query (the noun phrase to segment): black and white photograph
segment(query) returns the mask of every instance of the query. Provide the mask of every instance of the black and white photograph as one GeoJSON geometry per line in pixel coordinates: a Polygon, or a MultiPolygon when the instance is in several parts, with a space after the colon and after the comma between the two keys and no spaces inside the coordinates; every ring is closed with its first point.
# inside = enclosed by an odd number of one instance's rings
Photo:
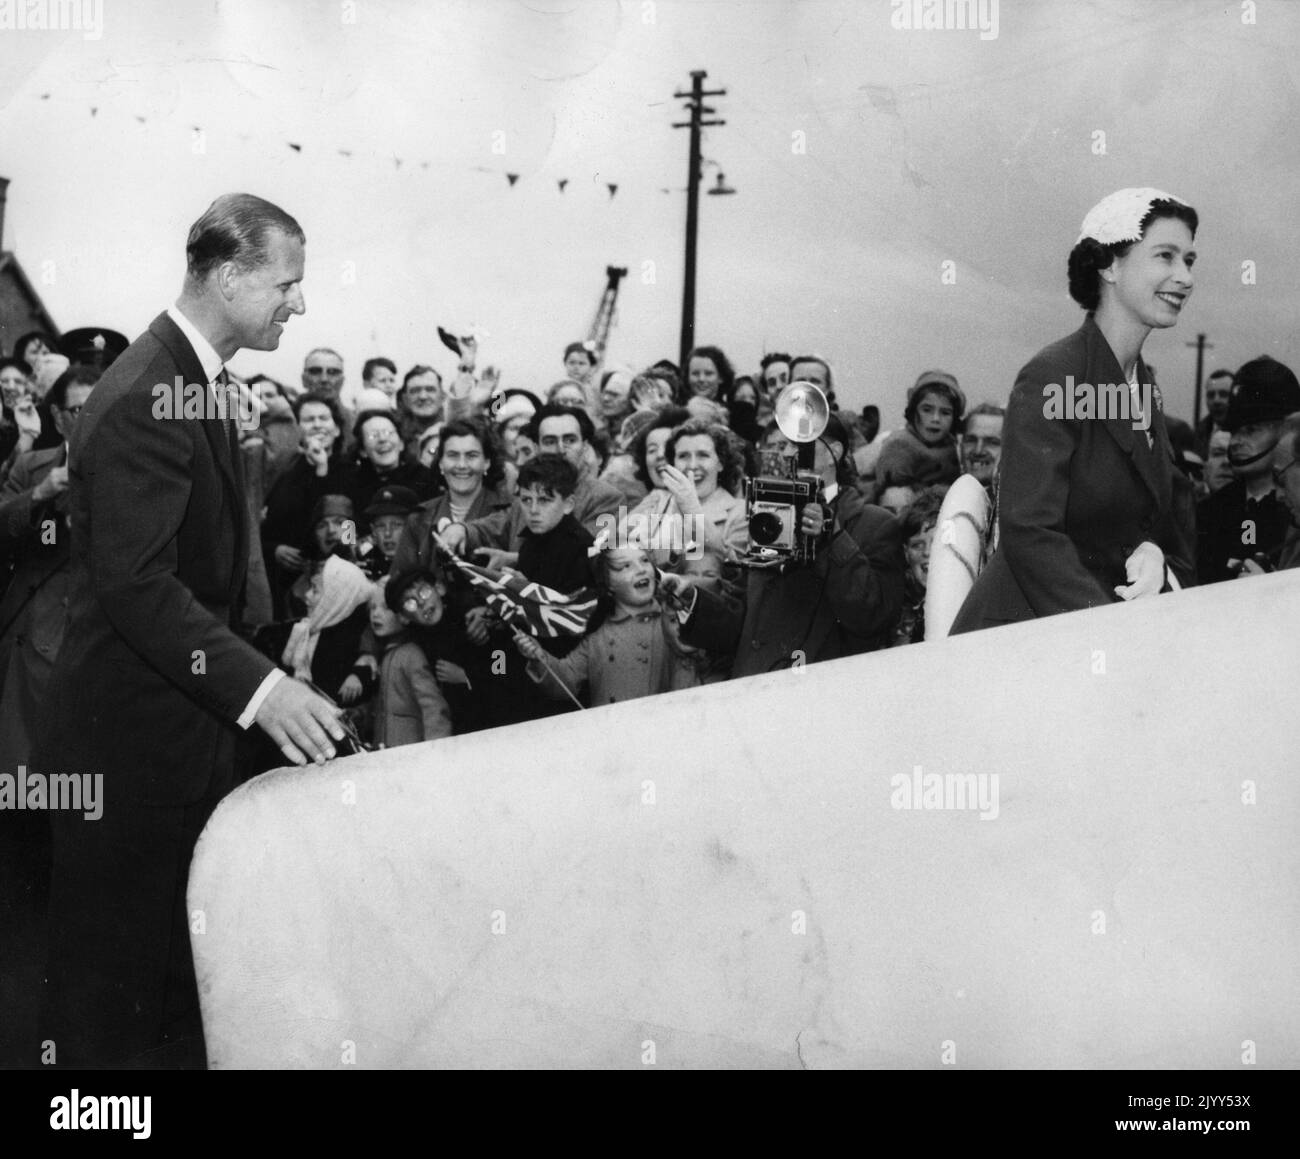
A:
{"type": "Polygon", "coordinates": [[[1300,3],[1287,0],[301,0],[0,0],[0,1068],[44,1076],[22,1112],[45,1131],[162,1138],[163,1079],[185,1071],[887,1071],[902,1106],[928,1071],[967,1071],[944,1089],[1012,1070],[1103,1081],[1077,1111],[1101,1141],[1125,1134],[1250,1134],[1264,1072],[1300,1068],[1300,768],[1292,703],[1300,676],[1300,3]]]}

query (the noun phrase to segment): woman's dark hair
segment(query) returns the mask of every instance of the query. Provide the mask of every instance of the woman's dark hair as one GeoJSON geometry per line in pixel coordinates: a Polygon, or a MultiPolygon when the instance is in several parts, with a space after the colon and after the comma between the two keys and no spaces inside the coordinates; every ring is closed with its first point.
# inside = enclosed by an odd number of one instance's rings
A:
{"type": "Polygon", "coordinates": [[[964,431],[964,417],[962,412],[963,402],[949,386],[941,382],[928,382],[923,386],[916,389],[908,401],[904,411],[904,420],[907,425],[914,427],[921,403],[928,397],[933,396],[940,397],[948,402],[953,410],[953,422],[948,437],[960,436],[964,431]]]}
{"type": "Polygon", "coordinates": [[[15,344],[13,354],[14,359],[28,366],[26,373],[30,375],[32,371],[25,358],[25,347],[34,339],[41,339],[51,353],[59,353],[58,340],[46,331],[34,330],[22,335],[15,344]]]}
{"type": "Polygon", "coordinates": [[[100,379],[102,372],[94,367],[83,364],[74,364],[61,373],[51,386],[43,401],[48,407],[56,407],[61,410],[65,408],[67,392],[74,385],[94,386],[100,379]]]}
{"type": "Polygon", "coordinates": [[[720,464],[718,485],[735,496],[744,474],[744,458],[739,439],[727,427],[699,419],[692,419],[674,430],[664,451],[667,461],[674,464],[676,448],[682,438],[703,435],[711,438],[720,464]]]}
{"type": "Polygon", "coordinates": [[[299,422],[303,407],[309,403],[326,407],[330,413],[338,432],[330,451],[330,458],[335,457],[340,453],[343,439],[344,422],[340,405],[333,397],[320,392],[308,392],[292,400],[291,405],[295,422],[299,422]]]}
{"type": "Polygon", "coordinates": [[[674,429],[691,420],[690,412],[686,408],[677,406],[667,406],[659,410],[657,419],[638,436],[633,445],[631,452],[635,463],[635,477],[649,488],[652,484],[649,477],[646,459],[648,439],[653,431],[665,428],[674,429]]]}
{"type": "Polygon", "coordinates": [[[691,361],[697,357],[708,358],[716,368],[719,378],[719,384],[716,401],[729,406],[735,377],[734,369],[721,349],[714,346],[700,346],[691,350],[686,360],[685,372],[686,384],[685,389],[690,392],[689,378],[691,361]]]}
{"type": "Polygon", "coordinates": [[[477,440],[488,462],[483,482],[486,488],[496,488],[504,480],[504,456],[501,444],[492,429],[483,420],[476,418],[461,418],[444,423],[439,431],[437,448],[432,460],[433,467],[437,468],[448,439],[460,437],[473,437],[477,440]]]}
{"type": "MultiPolygon", "coordinates": [[[[1136,242],[1119,242],[1104,244],[1090,238],[1084,238],[1072,249],[1067,263],[1069,292],[1071,297],[1088,312],[1098,309],[1100,299],[1100,271],[1109,268],[1115,258],[1126,254],[1136,242]]],[[[1199,221],[1196,211],[1188,205],[1157,198],[1139,224],[1142,237],[1152,222],[1161,218],[1174,218],[1185,222],[1194,238],[1199,221]]]]}

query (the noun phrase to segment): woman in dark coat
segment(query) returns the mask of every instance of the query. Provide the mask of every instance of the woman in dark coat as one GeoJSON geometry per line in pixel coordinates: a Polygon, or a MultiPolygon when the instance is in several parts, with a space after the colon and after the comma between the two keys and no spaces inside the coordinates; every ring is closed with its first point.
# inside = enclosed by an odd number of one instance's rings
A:
{"type": "Polygon", "coordinates": [[[953,623],[952,634],[1151,595],[1193,582],[1194,558],[1190,484],[1174,464],[1158,392],[1140,355],[1150,330],[1174,326],[1192,288],[1193,242],[1198,220],[1193,208],[1155,189],[1125,189],[1103,200],[1087,216],[1068,265],[1070,294],[1089,313],[1079,331],[1044,348],[1020,372],[1007,409],[1001,465],[999,547],[979,577],[953,623]]]}

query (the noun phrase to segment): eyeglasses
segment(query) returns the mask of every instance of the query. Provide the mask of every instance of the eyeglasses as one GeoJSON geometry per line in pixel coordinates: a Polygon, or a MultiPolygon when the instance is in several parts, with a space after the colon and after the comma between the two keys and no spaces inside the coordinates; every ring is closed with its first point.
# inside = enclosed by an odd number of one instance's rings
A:
{"type": "Polygon", "coordinates": [[[1272,472],[1272,477],[1275,485],[1282,487],[1285,474],[1290,469],[1295,466],[1300,460],[1294,457],[1280,467],[1274,468],[1272,472]]]}
{"type": "Polygon", "coordinates": [[[435,589],[427,585],[423,585],[413,589],[403,598],[401,606],[408,614],[414,614],[432,605],[438,597],[435,589]]]}
{"type": "Polygon", "coordinates": [[[304,372],[313,376],[318,376],[325,375],[331,377],[341,377],[344,372],[342,368],[331,368],[307,367],[304,372]]]}

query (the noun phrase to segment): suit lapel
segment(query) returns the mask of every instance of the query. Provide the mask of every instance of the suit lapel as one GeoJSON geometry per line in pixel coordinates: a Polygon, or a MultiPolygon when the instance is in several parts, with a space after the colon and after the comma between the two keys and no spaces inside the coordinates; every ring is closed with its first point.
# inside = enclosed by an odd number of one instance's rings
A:
{"type": "MultiPolygon", "coordinates": [[[[1135,472],[1155,498],[1162,502],[1168,499],[1162,493],[1158,454],[1169,454],[1163,420],[1152,393],[1150,423],[1153,446],[1149,448],[1144,433],[1134,427],[1132,418],[1108,417],[1100,421],[1110,436],[1132,463],[1135,472]]],[[[1127,380],[1103,333],[1090,314],[1085,325],[1088,335],[1088,380],[1095,389],[1095,397],[1100,404],[1103,385],[1118,384],[1128,391],[1127,380]]],[[[1150,375],[1140,355],[1137,366],[1139,384],[1150,383],[1150,375]]]]}
{"type": "MultiPolygon", "coordinates": [[[[246,502],[241,458],[238,449],[236,423],[216,417],[206,417],[198,421],[223,478],[235,516],[235,555],[230,594],[232,605],[244,583],[249,550],[249,516],[246,502]]],[[[150,326],[150,331],[171,353],[185,384],[201,384],[207,392],[205,407],[211,396],[201,364],[192,346],[169,316],[164,311],[150,326]]],[[[229,380],[223,367],[218,381],[227,386],[229,380]]]]}

